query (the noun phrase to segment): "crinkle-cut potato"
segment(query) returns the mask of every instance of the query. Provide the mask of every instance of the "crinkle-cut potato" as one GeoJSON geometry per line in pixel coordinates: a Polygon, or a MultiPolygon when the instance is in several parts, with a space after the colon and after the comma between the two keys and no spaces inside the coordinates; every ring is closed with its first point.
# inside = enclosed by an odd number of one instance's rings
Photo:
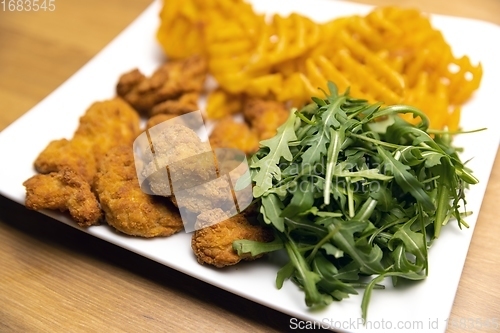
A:
{"type": "Polygon", "coordinates": [[[232,94],[225,90],[220,88],[217,88],[208,95],[207,103],[206,108],[206,114],[209,119],[221,119],[227,116],[236,114],[240,113],[243,107],[244,98],[244,94],[232,94]]]}
{"type": "Polygon", "coordinates": [[[481,64],[473,65],[467,56],[456,57],[440,31],[433,28],[428,16],[418,10],[392,6],[375,8],[365,16],[355,15],[338,18],[319,24],[309,18],[296,13],[288,16],[274,15],[266,20],[263,15],[255,13],[250,5],[242,0],[203,1],[188,0],[181,2],[166,1],[161,12],[161,25],[157,32],[157,37],[167,56],[176,59],[198,54],[207,58],[209,73],[215,78],[221,90],[215,90],[209,101],[213,100],[208,116],[217,119],[233,113],[234,107],[216,109],[212,105],[219,105],[227,96],[220,94],[222,90],[234,96],[244,93],[249,96],[276,100],[300,107],[309,102],[311,96],[323,97],[321,89],[327,91],[327,81],[335,82],[341,92],[349,88],[352,96],[386,104],[404,103],[419,107],[429,116],[432,128],[457,130],[461,107],[479,86],[482,75],[481,64]]]}

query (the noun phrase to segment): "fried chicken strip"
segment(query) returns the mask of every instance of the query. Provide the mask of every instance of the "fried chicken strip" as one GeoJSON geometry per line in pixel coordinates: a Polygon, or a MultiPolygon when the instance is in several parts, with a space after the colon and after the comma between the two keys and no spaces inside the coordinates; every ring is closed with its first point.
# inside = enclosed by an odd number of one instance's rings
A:
{"type": "Polygon", "coordinates": [[[140,122],[137,112],[119,97],[115,99],[93,103],[80,120],[79,126],[71,140],[64,139],[53,141],[42,151],[35,161],[35,169],[40,173],[45,174],[51,172],[56,172],[66,168],[73,170],[91,184],[96,171],[98,162],[108,150],[117,145],[122,144],[132,145],[140,130],[139,126],[140,122]]]}
{"type": "Polygon", "coordinates": [[[59,210],[63,212],[68,211],[72,218],[82,227],[87,227],[93,225],[98,224],[102,214],[99,204],[88,183],[83,177],[71,169],[66,168],[60,171],[42,175],[38,174],[30,178],[23,183],[26,189],[26,197],[25,204],[27,208],[35,210],[46,209],[59,210]]]}
{"type": "Polygon", "coordinates": [[[249,254],[239,256],[232,246],[233,242],[237,240],[245,239],[264,242],[268,242],[274,240],[271,231],[259,225],[252,225],[245,215],[239,214],[229,218],[222,210],[217,208],[202,213],[198,216],[197,223],[198,230],[193,233],[191,245],[198,262],[202,264],[209,264],[218,267],[230,266],[236,264],[242,260],[253,260],[262,256],[252,256],[249,254]],[[213,221],[223,220],[223,222],[213,224],[213,221]]]}
{"type": "Polygon", "coordinates": [[[65,169],[70,169],[76,174],[83,178],[86,182],[90,184],[96,171],[96,162],[93,153],[92,145],[87,143],[85,139],[68,140],[66,139],[58,139],[50,142],[46,148],[40,153],[34,163],[35,170],[42,174],[46,174],[61,171],[65,169]]]}
{"type": "Polygon", "coordinates": [[[148,195],[141,190],[136,173],[132,148],[127,145],[112,148],[105,156],[99,164],[98,170],[95,181],[95,188],[99,201],[104,212],[107,223],[119,231],[132,236],[148,237],[169,236],[183,229],[183,222],[177,209],[166,198],[148,195]]]}

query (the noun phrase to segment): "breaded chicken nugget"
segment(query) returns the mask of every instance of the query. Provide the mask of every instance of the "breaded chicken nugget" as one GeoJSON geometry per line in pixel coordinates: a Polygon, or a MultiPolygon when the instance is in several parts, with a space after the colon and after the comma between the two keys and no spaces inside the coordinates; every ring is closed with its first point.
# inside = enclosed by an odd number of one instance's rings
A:
{"type": "Polygon", "coordinates": [[[250,254],[239,256],[232,246],[233,242],[237,240],[245,239],[264,242],[268,242],[273,240],[272,231],[259,225],[252,225],[247,218],[241,213],[230,218],[220,209],[215,209],[201,213],[198,217],[197,222],[197,226],[202,228],[193,233],[191,245],[198,262],[202,264],[209,264],[218,267],[222,267],[236,264],[242,260],[253,260],[262,256],[251,256],[250,254]],[[223,219],[223,222],[212,224],[215,221],[219,221],[223,219]]]}
{"type": "Polygon", "coordinates": [[[218,177],[208,182],[202,183],[195,187],[186,188],[181,191],[174,192],[175,196],[171,198],[175,205],[188,212],[197,215],[203,212],[217,208],[224,208],[225,211],[236,210],[235,202],[230,184],[227,177],[218,177]]]}
{"type": "Polygon", "coordinates": [[[127,145],[112,148],[105,156],[99,164],[98,170],[95,181],[95,188],[99,201],[104,212],[107,223],[118,230],[128,235],[144,237],[169,236],[183,229],[183,223],[179,212],[167,199],[146,194],[140,188],[136,173],[132,148],[127,145]]]}
{"type": "Polygon", "coordinates": [[[148,119],[146,125],[146,129],[148,129],[160,124],[164,122],[172,119],[177,117],[179,115],[173,114],[157,114],[148,119]]]}
{"type": "Polygon", "coordinates": [[[141,112],[149,109],[156,104],[157,97],[153,94],[147,94],[146,92],[151,91],[147,77],[136,68],[121,75],[116,86],[116,91],[117,95],[123,98],[137,110],[141,112]],[[144,93],[140,94],[141,90],[144,93]]]}
{"type": "Polygon", "coordinates": [[[79,139],[75,140],[60,139],[58,140],[51,141],[48,145],[39,155],[33,164],[37,172],[44,174],[60,171],[64,169],[68,169],[72,170],[90,184],[96,171],[96,160],[94,157],[92,146],[91,144],[84,144],[84,140],[79,139]]]}
{"type": "MultiPolygon", "coordinates": [[[[205,58],[198,56],[194,56],[181,60],[173,60],[167,62],[156,70],[150,78],[144,76],[139,70],[135,69],[122,75],[118,81],[116,90],[118,95],[122,97],[140,112],[145,114],[150,115],[153,108],[157,105],[168,100],[179,100],[180,96],[187,93],[200,93],[203,89],[207,71],[207,64],[205,58]]],[[[192,106],[192,98],[188,104],[192,106]]],[[[159,113],[157,109],[154,113],[159,113]]]]}
{"type": "Polygon", "coordinates": [[[25,204],[27,208],[35,210],[48,209],[64,211],[68,211],[74,220],[82,227],[87,227],[98,223],[102,214],[99,204],[89,185],[82,176],[70,169],[66,168],[60,171],[42,175],[36,175],[26,180],[23,184],[26,188],[26,197],[25,204]]]}
{"type": "Polygon", "coordinates": [[[237,122],[230,116],[228,116],[216,123],[209,138],[212,148],[235,148],[241,150],[247,154],[251,154],[255,152],[259,149],[259,139],[255,131],[252,131],[246,123],[237,122]]]}
{"type": "MultiPolygon", "coordinates": [[[[159,156],[166,154],[177,146],[183,144],[193,144],[199,147],[195,149],[198,153],[202,151],[210,151],[210,147],[202,143],[195,131],[181,123],[176,123],[171,125],[167,124],[168,126],[161,127],[154,131],[148,131],[153,145],[154,153],[159,156]]],[[[182,158],[193,155],[185,154],[182,158]]],[[[176,159],[182,159],[180,157],[176,159]]]]}
{"type": "Polygon", "coordinates": [[[271,100],[266,100],[253,98],[249,98],[245,103],[243,110],[243,114],[246,120],[250,125],[251,128],[256,131],[260,141],[273,137],[276,134],[277,128],[285,122],[289,115],[289,112],[283,103],[271,100]]]}
{"type": "Polygon", "coordinates": [[[150,189],[154,194],[166,196],[171,195],[170,186],[174,183],[174,189],[182,189],[189,187],[208,181],[216,176],[215,161],[209,144],[201,141],[197,134],[192,129],[180,124],[168,125],[148,132],[152,143],[152,150],[144,152],[144,167],[141,171],[142,176],[148,179],[150,189]],[[170,171],[170,180],[166,177],[164,172],[157,172],[168,167],[170,171]]]}
{"type": "Polygon", "coordinates": [[[149,187],[152,192],[157,195],[170,196],[170,187],[172,186],[174,190],[183,190],[203,183],[217,176],[214,157],[212,152],[200,149],[201,144],[187,143],[182,143],[163,153],[157,153],[154,160],[145,165],[142,175],[148,179],[149,187]],[[162,168],[168,168],[170,177],[165,177],[165,172],[156,172],[162,168]]]}
{"type": "Polygon", "coordinates": [[[199,97],[199,93],[195,92],[189,92],[181,95],[177,98],[167,100],[160,103],[156,105],[151,109],[150,114],[152,116],[158,114],[171,114],[180,115],[195,111],[199,109],[198,104],[199,97]]]}
{"type": "MultiPolygon", "coordinates": [[[[195,116],[187,115],[189,116],[183,116],[179,114],[162,113],[158,113],[150,117],[147,121],[146,125],[146,129],[149,129],[157,125],[159,125],[167,121],[174,120],[171,122],[179,125],[183,125],[189,128],[195,128],[200,126],[199,119],[195,116]]],[[[169,126],[173,126],[170,123],[169,126]]]]}
{"type": "Polygon", "coordinates": [[[40,173],[56,172],[65,168],[69,168],[82,176],[85,180],[91,184],[96,171],[98,161],[102,158],[107,151],[118,144],[132,144],[140,131],[139,125],[140,121],[137,112],[119,97],[111,100],[93,103],[80,120],[79,126],[71,140],[62,139],[51,142],[37,158],[34,164],[36,170],[40,173]]]}

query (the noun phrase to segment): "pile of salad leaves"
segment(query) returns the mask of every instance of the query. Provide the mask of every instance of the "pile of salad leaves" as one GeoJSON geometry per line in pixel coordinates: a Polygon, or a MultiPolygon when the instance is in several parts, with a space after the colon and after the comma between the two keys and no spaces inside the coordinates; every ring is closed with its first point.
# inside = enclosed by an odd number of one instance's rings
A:
{"type": "Polygon", "coordinates": [[[252,156],[249,163],[254,196],[262,221],[273,228],[276,239],[270,243],[242,240],[234,242],[233,247],[240,253],[260,254],[285,249],[289,259],[288,263],[278,271],[276,282],[278,289],[289,278],[304,290],[306,304],[311,307],[323,306],[358,293],[357,288],[365,288],[362,304],[362,317],[366,318],[371,293],[385,277],[391,277],[394,286],[399,279],[424,280],[428,273],[428,248],[438,238],[442,226],[454,218],[460,226],[465,226],[465,189],[478,181],[460,159],[456,149],[452,147],[449,133],[441,132],[430,134],[428,117],[418,109],[405,105],[385,106],[350,97],[348,91],[340,95],[332,82],[324,99],[312,98],[312,103],[299,110],[293,110],[289,118],[278,130],[276,136],[262,142],[260,150],[252,156]],[[402,113],[410,113],[421,121],[414,126],[399,117],[402,113]]]}

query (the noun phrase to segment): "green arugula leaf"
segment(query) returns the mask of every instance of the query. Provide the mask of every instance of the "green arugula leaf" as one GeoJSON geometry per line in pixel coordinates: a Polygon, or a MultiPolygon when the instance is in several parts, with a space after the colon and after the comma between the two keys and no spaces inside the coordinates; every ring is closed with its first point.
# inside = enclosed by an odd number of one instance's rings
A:
{"type": "Polygon", "coordinates": [[[273,193],[268,194],[268,195],[261,197],[261,206],[260,211],[262,215],[265,222],[266,223],[275,227],[278,231],[283,232],[284,230],[284,220],[282,216],[282,212],[284,205],[279,199],[277,195],[273,193]]]}
{"type": "Polygon", "coordinates": [[[355,221],[344,221],[333,217],[332,224],[327,227],[330,229],[334,226],[339,230],[333,235],[332,240],[335,246],[347,253],[360,267],[360,271],[366,274],[377,274],[381,273],[385,270],[381,264],[382,252],[379,247],[375,245],[373,246],[364,247],[362,252],[358,249],[355,241],[355,237],[354,233],[363,231],[367,227],[367,222],[355,221]]]}
{"type": "Polygon", "coordinates": [[[388,245],[390,250],[394,250],[396,244],[403,244],[406,252],[411,254],[415,256],[416,260],[416,264],[422,267],[426,266],[427,258],[426,254],[427,252],[426,247],[424,242],[422,233],[418,233],[411,230],[411,227],[417,218],[417,216],[407,222],[395,232],[388,245]]]}
{"type": "Polygon", "coordinates": [[[309,164],[307,165],[312,165],[318,162],[320,162],[323,156],[326,156],[327,150],[327,143],[329,142],[329,138],[321,131],[320,133],[316,133],[313,135],[304,139],[302,143],[303,146],[309,146],[305,151],[302,156],[302,165],[309,164]]]}
{"type": "Polygon", "coordinates": [[[248,240],[237,240],[233,242],[233,248],[241,257],[241,255],[250,253],[252,256],[256,256],[265,253],[273,252],[284,248],[284,245],[281,239],[277,238],[270,242],[263,242],[248,240]]]}
{"type": "Polygon", "coordinates": [[[343,257],[344,253],[344,252],[339,249],[332,244],[330,243],[326,243],[321,246],[321,247],[324,251],[325,249],[326,254],[330,255],[338,259],[339,258],[343,257]]]}
{"type": "Polygon", "coordinates": [[[297,215],[301,212],[306,211],[312,208],[314,203],[313,191],[313,187],[312,183],[303,178],[303,181],[299,181],[298,185],[295,189],[291,200],[287,207],[283,210],[280,216],[283,217],[292,217],[297,215]]]}
{"type": "Polygon", "coordinates": [[[281,157],[287,161],[291,161],[293,157],[290,151],[288,144],[297,139],[294,128],[295,120],[296,118],[295,113],[292,112],[286,122],[278,128],[276,136],[267,140],[261,141],[261,146],[269,148],[269,152],[262,158],[249,166],[252,168],[260,170],[254,175],[253,180],[255,183],[253,190],[254,197],[258,198],[265,194],[267,190],[273,186],[273,179],[278,181],[281,180],[281,171],[278,165],[280,163],[281,157]]]}
{"type": "Polygon", "coordinates": [[[321,295],[315,284],[321,280],[320,276],[309,268],[304,258],[298,249],[294,241],[288,236],[288,240],[289,241],[285,242],[285,247],[292,263],[298,276],[303,283],[305,294],[305,301],[308,306],[312,306],[320,304],[328,304],[327,298],[321,295]]]}
{"type": "Polygon", "coordinates": [[[356,262],[352,261],[343,267],[338,270],[338,273],[332,275],[333,278],[345,281],[358,281],[359,279],[360,267],[356,262]]]}
{"type": "Polygon", "coordinates": [[[413,272],[394,272],[390,271],[379,275],[373,279],[371,281],[366,288],[363,297],[361,305],[362,311],[362,317],[365,322],[367,318],[367,313],[368,307],[372,292],[375,286],[386,278],[392,276],[404,278],[410,280],[416,281],[425,279],[425,275],[423,275],[413,272]]]}
{"type": "Polygon", "coordinates": [[[421,182],[419,182],[417,178],[408,171],[410,167],[400,162],[396,159],[384,148],[379,146],[377,150],[384,162],[384,167],[386,171],[394,176],[396,181],[403,191],[411,193],[414,198],[423,205],[426,210],[430,211],[435,209],[435,206],[428,194],[423,189],[421,182]]]}

